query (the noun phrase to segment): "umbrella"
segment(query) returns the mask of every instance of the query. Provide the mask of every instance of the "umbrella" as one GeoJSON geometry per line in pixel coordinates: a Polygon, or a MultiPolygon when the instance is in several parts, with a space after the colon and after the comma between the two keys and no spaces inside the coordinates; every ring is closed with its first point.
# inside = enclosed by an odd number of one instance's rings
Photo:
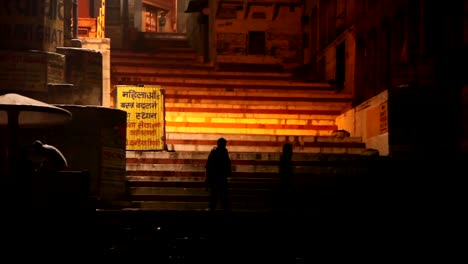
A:
{"type": "Polygon", "coordinates": [[[72,114],[68,111],[59,107],[17,94],[13,93],[0,95],[0,126],[7,126],[7,141],[8,145],[7,154],[8,163],[5,165],[9,168],[7,170],[7,175],[14,176],[16,157],[16,152],[18,141],[17,135],[20,127],[32,127],[36,126],[40,127],[45,126],[61,124],[65,123],[71,120],[72,114]]]}

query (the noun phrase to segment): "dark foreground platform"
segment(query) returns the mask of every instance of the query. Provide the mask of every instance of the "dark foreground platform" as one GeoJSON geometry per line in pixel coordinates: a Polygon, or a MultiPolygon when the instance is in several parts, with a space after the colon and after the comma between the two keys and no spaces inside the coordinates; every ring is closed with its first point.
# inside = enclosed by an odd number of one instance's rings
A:
{"type": "Polygon", "coordinates": [[[313,230],[306,228],[310,223],[299,223],[293,216],[287,217],[269,213],[226,213],[222,211],[210,212],[188,211],[99,211],[99,229],[98,236],[102,238],[99,245],[99,256],[104,257],[120,256],[125,257],[132,256],[140,258],[150,258],[159,263],[243,263],[247,260],[263,263],[277,260],[281,260],[285,263],[303,263],[313,251],[311,237],[313,230]]]}
{"type": "Polygon", "coordinates": [[[2,221],[2,257],[12,255],[19,261],[33,256],[37,260],[59,260],[67,262],[73,260],[129,261],[131,263],[168,263],[312,263],[324,260],[330,261],[382,259],[396,260],[409,256],[432,257],[444,252],[435,244],[441,235],[439,229],[430,229],[430,221],[419,215],[417,209],[387,210],[390,208],[362,208],[356,207],[345,209],[332,208],[306,212],[262,213],[236,213],[188,211],[144,211],[100,210],[81,214],[67,213],[57,213],[26,215],[9,222],[2,221]]]}

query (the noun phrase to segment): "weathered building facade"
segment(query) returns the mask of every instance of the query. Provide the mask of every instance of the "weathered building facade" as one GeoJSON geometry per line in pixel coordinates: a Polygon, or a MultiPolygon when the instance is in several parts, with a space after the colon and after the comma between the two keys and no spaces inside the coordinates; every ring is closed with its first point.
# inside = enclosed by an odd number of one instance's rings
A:
{"type": "MultiPolygon", "coordinates": [[[[125,112],[101,106],[109,106],[109,58],[110,40],[103,38],[103,28],[96,25],[102,13],[102,1],[92,1],[81,3],[84,10],[96,7],[97,15],[88,12],[83,16],[87,18],[84,29],[88,27],[93,38],[81,39],[71,33],[78,27],[71,23],[72,18],[77,18],[73,11],[77,11],[71,0],[39,1],[20,0],[22,1],[0,1],[0,29],[3,37],[0,47],[0,72],[0,94],[15,93],[47,103],[68,106],[75,118],[72,123],[57,127],[46,127],[39,123],[34,129],[20,124],[18,146],[27,153],[34,139],[40,139],[61,149],[68,160],[69,169],[79,171],[92,171],[91,176],[93,196],[99,197],[105,191],[112,195],[122,196],[124,192],[125,163],[118,164],[113,162],[124,156],[125,145],[109,143],[113,139],[101,141],[102,137],[114,132],[115,122],[126,125],[125,112]],[[88,152],[89,159],[82,159],[77,153],[84,150],[83,143],[91,141],[100,145],[88,152]],[[110,124],[95,129],[92,119],[101,114],[103,119],[111,119],[110,124]],[[70,138],[77,136],[71,142],[70,138]]],[[[4,146],[9,143],[3,121],[0,129],[0,137],[5,140],[0,141],[0,166],[3,170],[7,155],[4,146]]],[[[6,111],[1,110],[0,115],[2,121],[6,120],[6,111]]],[[[125,135],[119,140],[125,144],[125,135]]],[[[11,102],[20,106],[23,102],[11,102]]]]}
{"type": "MultiPolygon", "coordinates": [[[[166,89],[165,120],[167,140],[177,151],[194,153],[183,160],[189,165],[196,159],[200,162],[218,135],[229,135],[232,139],[232,151],[251,153],[247,160],[239,154],[236,168],[244,169],[259,158],[258,152],[274,153],[284,141],[293,139],[298,152],[313,153],[356,154],[364,148],[376,148],[381,155],[399,158],[451,158],[467,152],[467,80],[463,68],[467,42],[467,1],[456,0],[444,5],[425,0],[395,1],[360,0],[185,0],[169,1],[107,0],[105,4],[105,39],[89,38],[79,40],[81,47],[70,47],[69,13],[53,16],[64,33],[53,35],[55,24],[37,38],[46,42],[29,41],[34,36],[25,31],[37,22],[28,23],[24,9],[3,8],[1,22],[4,35],[20,39],[22,45],[2,41],[2,67],[6,73],[0,81],[4,92],[20,91],[39,99],[49,99],[49,89],[61,89],[61,96],[71,88],[73,93],[63,97],[75,104],[112,105],[112,84],[160,84],[166,89]],[[328,135],[335,129],[347,129],[353,138],[364,142],[342,142],[328,135]],[[167,12],[169,21],[164,33],[158,32],[155,18],[160,10],[167,12]],[[195,64],[189,49],[196,49],[199,63],[195,64]],[[101,59],[111,57],[109,45],[113,50],[114,63],[101,59]],[[188,39],[191,47],[174,47],[188,39]],[[147,50],[137,48],[147,39],[147,50]],[[300,79],[299,83],[290,79],[289,73],[300,79]],[[27,50],[32,48],[42,50],[38,53],[27,50]],[[64,44],[51,45],[54,41],[64,44]]],[[[140,177],[140,173],[173,173],[179,166],[169,169],[161,163],[161,171],[152,172],[155,153],[147,152],[146,166],[140,153],[129,153],[129,175],[140,177]]],[[[89,17],[94,19],[100,1],[79,1],[89,17]]],[[[245,172],[257,175],[261,170],[275,172],[272,165],[250,166],[245,172]]],[[[194,166],[186,173],[192,177],[201,175],[201,166],[194,166]]],[[[38,16],[39,26],[48,25],[50,16],[45,19],[38,16]]],[[[304,162],[310,162],[310,156],[304,156],[304,162]]],[[[63,2],[71,7],[71,0],[63,2]]]]}
{"type": "MultiPolygon", "coordinates": [[[[303,80],[311,82],[329,82],[338,92],[352,95],[354,108],[336,119],[340,128],[350,130],[353,135],[362,136],[370,146],[386,154],[403,154],[408,152],[433,153],[425,142],[434,134],[453,139],[451,143],[434,143],[434,149],[456,152],[460,151],[465,141],[462,111],[463,85],[466,81],[460,67],[464,44],[464,16],[467,4],[461,0],[445,5],[423,0],[406,1],[342,0],[245,0],[241,1],[204,0],[176,1],[174,13],[186,12],[177,20],[184,20],[184,31],[203,61],[215,66],[219,70],[240,68],[254,70],[292,71],[303,80]],[[431,133],[419,133],[435,120],[444,119],[443,126],[431,127],[431,133]]],[[[132,13],[130,8],[127,16],[139,17],[137,13],[132,13]]]]}
{"type": "Polygon", "coordinates": [[[303,7],[301,1],[283,1],[215,1],[214,6],[210,7],[212,10],[212,33],[211,37],[214,41],[214,45],[215,60],[218,65],[235,63],[242,64],[261,64],[264,68],[273,65],[278,65],[286,69],[292,69],[302,64],[303,57],[302,52],[302,34],[301,19],[303,11],[303,7]]]}
{"type": "Polygon", "coordinates": [[[305,26],[304,31],[306,61],[310,62],[310,69],[316,80],[324,80],[334,83],[341,92],[352,92],[355,108],[338,118],[339,125],[358,136],[363,136],[371,146],[378,148],[383,144],[388,144],[387,153],[399,156],[415,151],[422,155],[435,155],[440,152],[449,153],[459,153],[462,148],[461,124],[465,121],[461,115],[463,83],[467,83],[459,65],[463,65],[461,58],[463,51],[463,31],[463,11],[466,1],[456,1],[443,5],[428,1],[377,1],[367,0],[347,1],[305,0],[304,15],[305,26]],[[430,140],[435,136],[446,140],[430,140]]]}
{"type": "MultiPolygon", "coordinates": [[[[164,32],[174,32],[183,31],[183,24],[176,22],[185,20],[178,17],[185,8],[185,0],[110,0],[105,2],[106,13],[105,24],[108,37],[112,39],[114,48],[127,48],[132,46],[137,39],[138,32],[161,32],[161,26],[157,23],[162,11],[166,14],[166,22],[164,26],[164,32]]],[[[91,3],[91,0],[82,1],[82,2],[91,3]]]]}

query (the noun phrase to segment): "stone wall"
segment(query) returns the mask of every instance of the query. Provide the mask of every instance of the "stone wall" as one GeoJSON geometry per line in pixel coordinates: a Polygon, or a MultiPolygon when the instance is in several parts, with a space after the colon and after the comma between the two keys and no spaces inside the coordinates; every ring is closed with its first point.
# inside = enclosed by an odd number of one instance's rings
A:
{"type": "Polygon", "coordinates": [[[58,106],[71,112],[73,117],[69,123],[52,127],[42,128],[30,128],[21,130],[20,139],[20,146],[27,150],[35,139],[40,139],[43,143],[50,144],[58,148],[63,154],[67,160],[69,166],[68,170],[75,171],[85,171],[90,173],[90,195],[98,198],[101,202],[105,202],[109,203],[114,200],[124,200],[126,195],[125,180],[125,169],[126,113],[121,110],[95,106],[65,105],[59,104],[58,106]]]}
{"type": "Polygon", "coordinates": [[[26,51],[0,50],[0,91],[3,93],[11,92],[18,93],[40,100],[47,101],[48,83],[63,83],[65,80],[65,64],[66,59],[64,55],[56,53],[41,51],[26,51]]]}
{"type": "Polygon", "coordinates": [[[93,49],[99,51],[102,55],[102,72],[103,76],[102,81],[103,81],[102,86],[102,105],[106,107],[110,107],[111,94],[110,73],[110,57],[111,53],[110,50],[111,46],[110,45],[111,43],[109,38],[85,38],[81,39],[82,47],[86,49],[93,49]]]}
{"type": "Polygon", "coordinates": [[[215,5],[211,7],[215,9],[214,25],[215,43],[218,63],[242,63],[265,64],[280,64],[287,68],[292,68],[302,64],[302,34],[301,23],[302,7],[299,5],[288,5],[289,1],[280,1],[270,4],[257,4],[252,1],[247,1],[231,3],[227,3],[222,1],[217,1],[215,5]]]}
{"type": "Polygon", "coordinates": [[[55,52],[56,46],[63,46],[64,40],[64,17],[65,13],[63,0],[47,1],[40,1],[19,0],[15,1],[3,1],[0,5],[0,24],[2,39],[0,43],[0,49],[29,50],[41,50],[55,52]]]}
{"type": "Polygon", "coordinates": [[[88,49],[69,47],[57,47],[57,52],[66,55],[66,81],[74,85],[73,98],[70,103],[80,105],[96,105],[101,106],[103,103],[103,57],[100,51],[88,49]]]}
{"type": "Polygon", "coordinates": [[[356,42],[354,34],[353,27],[347,30],[329,45],[317,54],[317,61],[323,60],[325,65],[323,69],[319,69],[323,72],[323,76],[319,77],[319,79],[324,79],[320,81],[329,81],[336,82],[337,76],[336,77],[337,60],[336,56],[337,46],[344,43],[345,47],[345,60],[343,61],[345,65],[345,73],[343,87],[338,88],[342,92],[353,94],[355,89],[355,82],[354,84],[355,76],[356,46],[356,42]]]}
{"type": "Polygon", "coordinates": [[[196,13],[189,13],[185,15],[187,19],[186,26],[186,34],[191,46],[195,49],[200,57],[203,53],[203,43],[202,36],[200,33],[201,29],[201,25],[198,22],[198,17],[202,14],[196,13]]]}
{"type": "Polygon", "coordinates": [[[385,91],[337,117],[336,122],[339,129],[344,129],[351,133],[352,137],[361,137],[365,143],[367,148],[371,148],[379,150],[379,154],[385,156],[390,154],[388,123],[388,91],[385,91]]]}

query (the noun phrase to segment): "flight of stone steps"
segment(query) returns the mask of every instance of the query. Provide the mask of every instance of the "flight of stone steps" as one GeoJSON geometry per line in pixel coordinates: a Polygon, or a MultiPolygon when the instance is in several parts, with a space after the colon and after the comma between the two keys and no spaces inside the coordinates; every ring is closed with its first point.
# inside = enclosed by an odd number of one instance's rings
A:
{"type": "Polygon", "coordinates": [[[233,156],[233,166],[240,169],[233,176],[232,186],[238,193],[233,194],[238,208],[251,208],[252,197],[261,194],[257,201],[265,209],[266,200],[271,200],[271,192],[277,173],[276,163],[279,159],[282,144],[287,141],[294,141],[299,164],[325,159],[330,155],[340,155],[339,159],[350,159],[361,152],[365,147],[360,138],[338,138],[329,136],[336,129],[335,118],[351,107],[351,95],[337,92],[326,83],[302,82],[294,79],[292,73],[274,71],[269,68],[239,71],[232,67],[228,70],[201,62],[183,34],[143,33],[135,50],[111,50],[111,85],[161,85],[165,92],[166,144],[171,152],[149,152],[127,151],[127,172],[132,200],[135,207],[159,209],[202,209],[206,207],[207,194],[203,186],[204,174],[204,163],[217,138],[223,136],[229,141],[228,147],[233,156]]]}
{"type": "MultiPolygon", "coordinates": [[[[329,136],[302,136],[296,137],[253,135],[223,135],[228,141],[228,148],[232,162],[232,176],[229,180],[230,198],[231,207],[233,211],[271,211],[275,204],[275,192],[278,188],[279,178],[279,161],[282,145],[287,141],[294,145],[293,165],[295,174],[293,180],[297,196],[295,198],[298,206],[305,202],[311,206],[315,203],[320,203],[325,199],[329,199],[339,184],[369,170],[365,165],[359,166],[360,162],[370,158],[361,154],[366,149],[360,138],[351,137],[345,138],[340,138],[329,136]]],[[[163,151],[157,152],[127,151],[127,176],[129,184],[129,191],[134,208],[168,210],[207,210],[209,194],[205,188],[205,165],[210,149],[215,145],[219,135],[206,135],[192,134],[191,139],[181,143],[180,148],[187,150],[173,152],[163,151]]],[[[175,138],[169,138],[170,142],[175,138]]]]}

